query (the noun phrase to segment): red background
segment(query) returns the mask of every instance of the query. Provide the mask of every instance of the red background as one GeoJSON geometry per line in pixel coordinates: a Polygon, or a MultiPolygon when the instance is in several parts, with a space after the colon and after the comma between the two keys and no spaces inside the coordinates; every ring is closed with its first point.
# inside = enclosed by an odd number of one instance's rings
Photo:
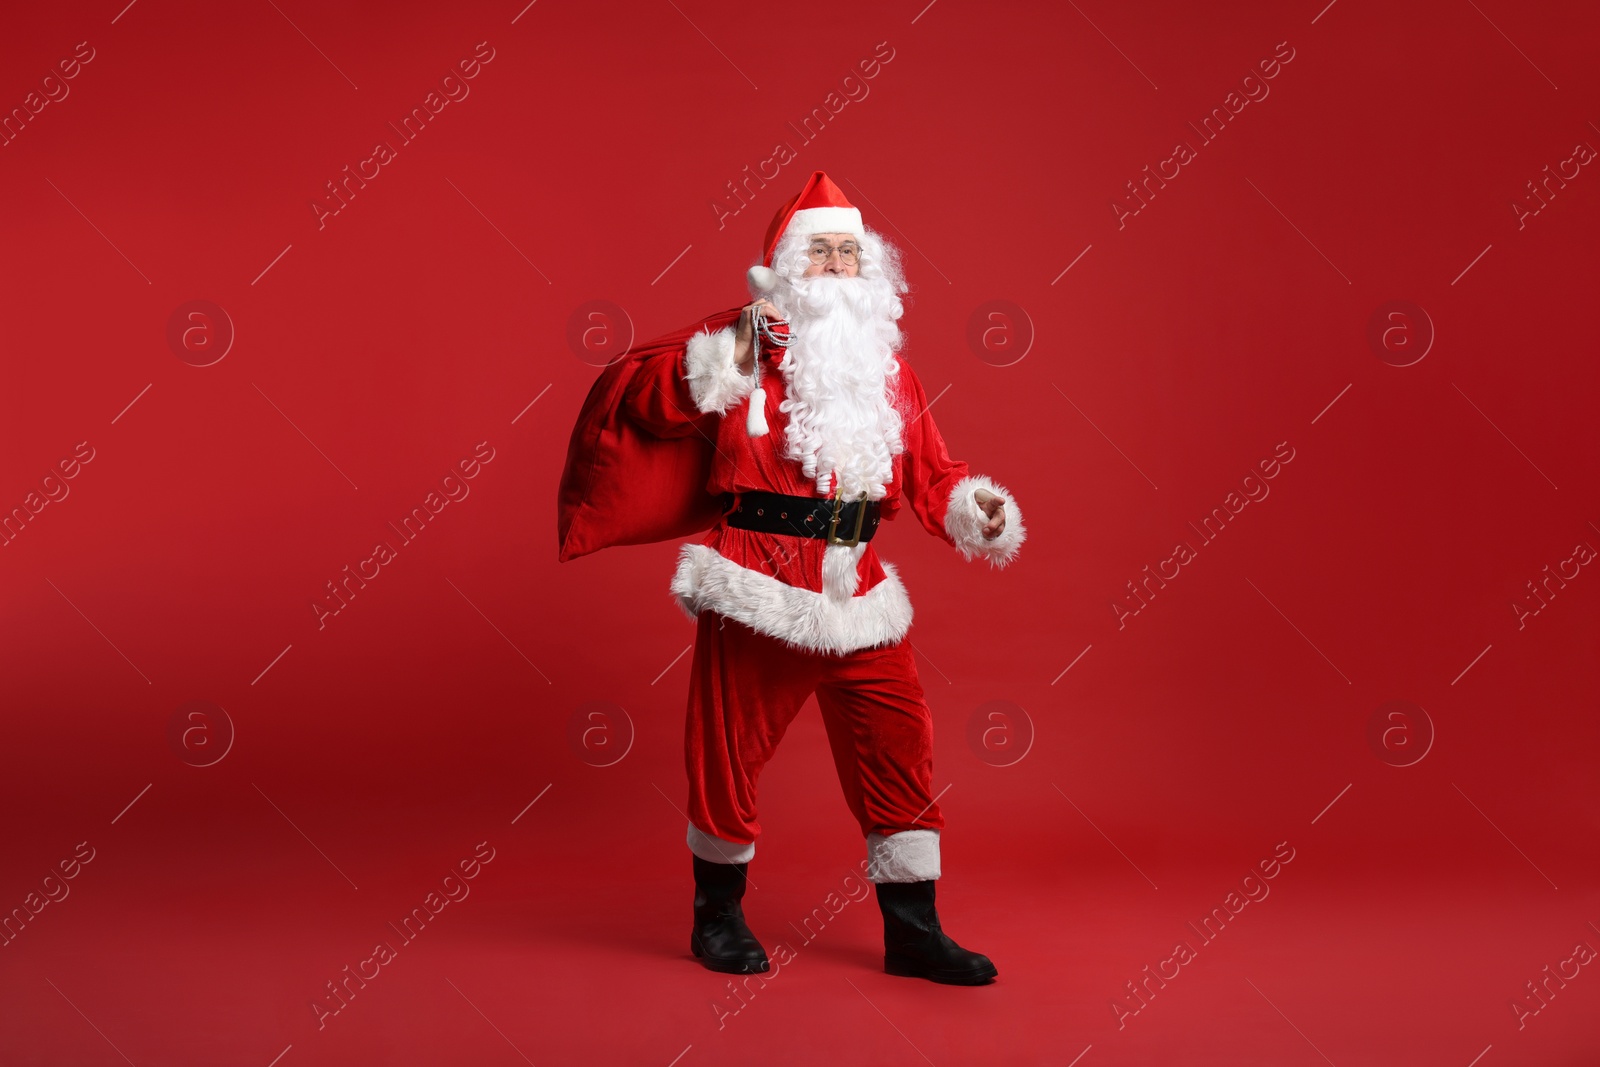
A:
{"type": "Polygon", "coordinates": [[[14,108],[83,40],[95,56],[0,152],[4,245],[0,507],[18,508],[80,441],[95,457],[0,550],[6,762],[0,908],[9,915],[83,841],[95,856],[0,952],[4,1063],[803,1063],[1579,1064],[1600,1056],[1591,966],[1519,1021],[1511,1001],[1600,933],[1594,653],[1600,584],[1586,566],[1522,626],[1512,605],[1581,543],[1597,546],[1594,297],[1599,181],[1586,166],[1521,226],[1512,204],[1581,142],[1594,147],[1600,14],[1589,4],[1288,5],[812,4],[796,10],[701,0],[622,5],[114,1],[8,10],[0,43],[0,107],[14,108]],[[558,566],[553,501],[572,420],[603,356],[567,343],[575,310],[611,300],[645,339],[737,302],[773,210],[820,167],[908,254],[910,345],[953,453],[1013,489],[1030,531],[1016,566],[993,573],[902,521],[880,540],[918,605],[913,639],[938,730],[946,930],[999,965],[995,986],[960,990],[882,975],[876,906],[853,901],[809,944],[790,933],[863,856],[810,710],[763,779],[763,839],[746,912],[767,944],[789,937],[799,955],[742,1006],[690,957],[681,734],[691,628],[666,594],[676,544],[617,549],[558,566]],[[310,1004],[483,841],[495,851],[470,888],[320,1029],[310,1004]],[[312,602],[483,441],[494,457],[420,536],[320,629],[312,602]],[[494,51],[468,88],[321,228],[310,204],[483,41],[494,51]],[[1295,456],[1219,537],[1121,628],[1111,604],[1284,441],[1295,456]],[[237,334],[224,359],[198,368],[167,341],[173,312],[194,299],[220,306],[237,334]],[[1369,321],[1394,299],[1420,306],[1437,334],[1422,360],[1400,368],[1368,342],[1369,321]],[[1189,930],[1283,841],[1295,854],[1213,945],[1189,930]],[[1282,43],[1294,54],[1212,144],[1190,129],[1282,43]],[[809,144],[790,130],[883,43],[893,55],[809,144]],[[1120,227],[1112,202],[1181,139],[1198,155],[1120,227]],[[1113,1001],[1182,938],[1199,954],[1121,1025],[1113,1001]],[[712,203],[782,140],[796,157],[721,226],[712,203]],[[973,312],[992,300],[1021,308],[988,343],[968,344],[973,312]],[[1368,724],[1395,699],[1422,707],[1433,736],[1417,714],[1377,746],[1368,724]],[[232,745],[215,711],[185,746],[170,727],[191,700],[225,708],[232,745]],[[986,750],[967,730],[991,700],[1011,709],[986,750]]]}

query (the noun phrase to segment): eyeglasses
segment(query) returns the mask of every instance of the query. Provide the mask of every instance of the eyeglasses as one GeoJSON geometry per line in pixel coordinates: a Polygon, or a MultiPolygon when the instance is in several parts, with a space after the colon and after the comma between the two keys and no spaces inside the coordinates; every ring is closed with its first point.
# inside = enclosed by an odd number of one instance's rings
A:
{"type": "Polygon", "coordinates": [[[808,253],[811,262],[815,264],[824,264],[831,258],[834,252],[838,253],[842,263],[849,265],[853,265],[857,263],[859,255],[859,246],[853,242],[846,242],[837,246],[832,245],[824,241],[816,241],[811,244],[808,253]]]}

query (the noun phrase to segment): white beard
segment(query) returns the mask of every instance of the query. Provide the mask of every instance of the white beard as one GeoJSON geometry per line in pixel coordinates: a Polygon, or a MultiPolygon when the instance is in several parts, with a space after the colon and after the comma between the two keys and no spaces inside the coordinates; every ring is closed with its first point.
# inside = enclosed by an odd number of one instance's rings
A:
{"type": "Polygon", "coordinates": [[[788,392],[779,409],[788,415],[785,456],[800,462],[807,478],[813,479],[820,494],[833,495],[835,471],[845,500],[858,499],[864,490],[870,499],[883,499],[892,476],[892,457],[905,450],[902,434],[904,420],[892,401],[893,377],[900,368],[894,354],[902,341],[897,321],[904,309],[888,278],[822,276],[781,279],[770,300],[788,320],[793,342],[780,363],[788,392]]]}

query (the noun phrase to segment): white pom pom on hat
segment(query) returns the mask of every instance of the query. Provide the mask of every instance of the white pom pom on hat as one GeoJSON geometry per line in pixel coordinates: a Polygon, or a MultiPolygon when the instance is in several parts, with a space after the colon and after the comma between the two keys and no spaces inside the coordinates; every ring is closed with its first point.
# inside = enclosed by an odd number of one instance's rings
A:
{"type": "Polygon", "coordinates": [[[761,265],[757,265],[750,268],[747,274],[747,281],[754,294],[769,293],[777,287],[777,275],[771,268],[761,265]]]}

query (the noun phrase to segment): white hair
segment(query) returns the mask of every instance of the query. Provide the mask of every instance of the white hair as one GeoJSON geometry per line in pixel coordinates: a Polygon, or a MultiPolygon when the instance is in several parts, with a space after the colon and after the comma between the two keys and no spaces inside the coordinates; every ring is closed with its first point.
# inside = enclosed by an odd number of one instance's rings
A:
{"type": "MultiPolygon", "coordinates": [[[[857,236],[860,247],[857,276],[868,280],[886,278],[893,293],[898,296],[909,292],[909,286],[905,279],[901,250],[871,228],[864,228],[864,233],[857,236]]],[[[772,268],[781,279],[800,277],[811,264],[807,254],[813,235],[786,231],[775,248],[772,268]]]]}

